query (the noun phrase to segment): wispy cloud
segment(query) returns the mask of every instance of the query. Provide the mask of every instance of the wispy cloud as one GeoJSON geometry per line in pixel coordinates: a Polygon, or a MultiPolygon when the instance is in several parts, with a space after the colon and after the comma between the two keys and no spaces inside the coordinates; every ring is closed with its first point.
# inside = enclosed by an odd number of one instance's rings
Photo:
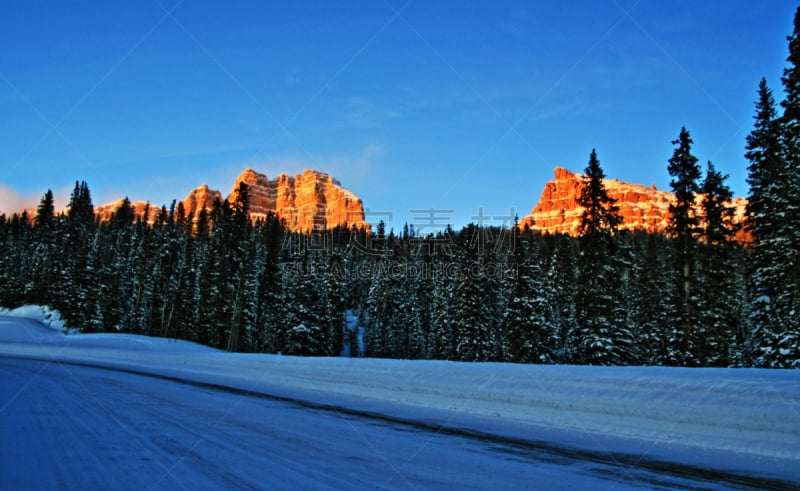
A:
{"type": "Polygon", "coordinates": [[[374,165],[380,160],[384,153],[383,149],[380,145],[374,144],[368,144],[361,152],[360,154],[353,157],[345,157],[337,159],[332,163],[337,173],[337,178],[341,174],[341,179],[354,180],[359,180],[367,178],[371,173],[374,165]]]}
{"type": "Polygon", "coordinates": [[[384,107],[366,98],[355,96],[347,99],[346,104],[346,120],[349,125],[359,129],[366,129],[378,127],[387,120],[397,118],[403,116],[403,110],[400,108],[384,107]]]}
{"type": "MultiPolygon", "coordinates": [[[[42,195],[24,195],[5,185],[0,185],[0,213],[9,216],[26,210],[30,213],[34,213],[41,200],[42,195]]],[[[61,210],[65,209],[68,202],[68,197],[71,190],[67,189],[64,189],[54,192],[54,205],[56,210],[61,210]]]]}
{"type": "Polygon", "coordinates": [[[39,201],[39,198],[31,196],[22,196],[12,189],[4,185],[0,185],[0,212],[9,215],[26,210],[30,210],[35,209],[39,201]]]}
{"type": "Polygon", "coordinates": [[[313,168],[319,171],[325,172],[345,183],[362,182],[370,177],[375,166],[384,157],[384,149],[380,144],[370,143],[359,150],[347,155],[341,155],[320,158],[317,164],[306,161],[302,158],[295,155],[276,155],[249,161],[245,165],[272,178],[282,173],[291,175],[300,173],[305,169],[313,168]]]}

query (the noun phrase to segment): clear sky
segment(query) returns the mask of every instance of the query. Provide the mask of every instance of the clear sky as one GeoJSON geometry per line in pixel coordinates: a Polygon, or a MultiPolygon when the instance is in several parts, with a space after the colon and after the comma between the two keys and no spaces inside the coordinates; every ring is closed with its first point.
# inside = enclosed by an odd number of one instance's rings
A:
{"type": "Polygon", "coordinates": [[[247,166],[272,176],[313,168],[331,173],[360,197],[372,212],[392,212],[390,227],[430,221],[412,209],[454,210],[437,214],[459,227],[483,210],[483,215],[529,214],[556,165],[581,172],[594,146],[607,176],[668,189],[666,165],[681,126],[686,125],[695,140],[694,155],[731,175],[730,184],[737,195],[746,195],[745,135],[751,130],[757,83],[764,75],[779,99],[795,2],[738,0],[433,1],[429,0],[299,1],[290,2],[185,0],[55,1],[3,0],[0,15],[0,212],[10,213],[23,203],[34,205],[49,187],[64,201],[76,179],[88,181],[96,205],[125,196],[163,205],[205,182],[227,195],[236,176],[247,166]]]}

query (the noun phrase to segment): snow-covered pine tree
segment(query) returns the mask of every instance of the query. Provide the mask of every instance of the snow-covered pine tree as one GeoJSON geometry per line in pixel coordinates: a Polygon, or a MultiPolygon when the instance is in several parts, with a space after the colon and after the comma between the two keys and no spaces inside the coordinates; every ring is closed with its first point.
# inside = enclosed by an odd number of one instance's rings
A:
{"type": "Polygon", "coordinates": [[[751,261],[749,320],[752,326],[755,363],[761,366],[781,367],[800,366],[800,277],[800,159],[800,52],[800,6],[795,13],[793,33],[789,37],[789,55],[782,79],[786,97],[781,103],[784,113],[778,117],[772,94],[763,78],[759,86],[754,129],[747,138],[748,180],[750,190],[747,214],[747,226],[753,237],[751,261]]]}
{"type": "Polygon", "coordinates": [[[786,271],[783,276],[789,281],[782,285],[775,298],[774,307],[782,321],[771,360],[773,366],[800,368],[800,6],[798,6],[794,18],[792,34],[788,36],[789,46],[789,53],[782,80],[785,96],[781,104],[784,113],[779,120],[784,161],[785,181],[779,188],[787,206],[782,211],[785,219],[780,222],[778,235],[786,243],[784,249],[786,256],[781,257],[781,263],[774,266],[786,271]]]}
{"type": "Polygon", "coordinates": [[[508,299],[502,320],[502,327],[506,340],[506,360],[521,363],[552,363],[555,356],[555,331],[547,316],[550,308],[545,297],[541,264],[541,256],[535,251],[531,251],[533,245],[528,241],[522,241],[523,236],[529,239],[532,235],[529,231],[522,235],[517,227],[510,232],[514,234],[514,248],[504,277],[505,289],[508,299]]]}
{"type": "MultiPolygon", "coordinates": [[[[406,317],[409,327],[409,345],[408,352],[409,358],[416,359],[427,358],[432,331],[433,314],[433,285],[434,281],[431,275],[433,264],[433,256],[427,248],[410,248],[413,257],[409,260],[410,271],[407,275],[409,302],[410,308],[406,310],[406,317]]],[[[410,234],[410,240],[416,241],[410,234]]]]}
{"type": "Polygon", "coordinates": [[[676,297],[680,299],[680,304],[677,309],[678,317],[674,323],[669,341],[674,359],[669,362],[679,365],[692,365],[696,363],[695,348],[691,341],[696,338],[697,315],[695,301],[697,242],[699,231],[699,223],[695,203],[695,197],[699,190],[699,180],[702,174],[697,159],[691,152],[692,140],[688,130],[683,126],[677,140],[672,142],[676,147],[668,162],[668,171],[671,177],[670,185],[675,197],[674,203],[670,203],[669,209],[670,213],[668,229],[676,249],[676,288],[680,293],[676,297]]]}
{"type": "Polygon", "coordinates": [[[343,261],[339,253],[330,253],[327,259],[328,262],[324,278],[321,278],[323,290],[322,294],[324,306],[324,355],[329,356],[339,356],[343,350],[345,329],[346,325],[345,320],[345,274],[343,261]]]}
{"type": "Polygon", "coordinates": [[[549,322],[556,331],[556,363],[573,363],[576,339],[576,308],[575,299],[577,287],[577,254],[575,250],[576,241],[565,235],[546,236],[547,258],[547,266],[544,285],[545,295],[549,309],[549,322]]]}
{"type": "Polygon", "coordinates": [[[64,263],[56,290],[70,294],[58,295],[53,300],[54,306],[59,310],[67,325],[89,332],[101,330],[102,322],[99,318],[95,292],[96,283],[94,258],[96,251],[96,225],[91,195],[88,185],[84,181],[75,183],[68,206],[65,231],[62,235],[63,241],[60,248],[65,252],[64,263]]]}
{"type": "Polygon", "coordinates": [[[403,326],[403,306],[404,298],[403,285],[404,273],[396,256],[385,249],[375,262],[372,274],[372,279],[367,299],[366,323],[363,341],[364,343],[365,357],[398,358],[403,356],[402,347],[405,336],[405,326],[403,326]]]}
{"type": "Polygon", "coordinates": [[[96,275],[96,293],[102,314],[104,330],[114,332],[128,329],[123,324],[130,309],[129,303],[133,292],[132,280],[134,276],[133,265],[130,260],[130,256],[133,246],[134,211],[130,202],[126,196],[107,222],[100,225],[97,234],[97,242],[104,245],[97,250],[95,271],[96,275]]]}
{"type": "Polygon", "coordinates": [[[285,283],[282,300],[286,307],[284,313],[283,326],[285,343],[282,349],[283,354],[307,356],[322,356],[326,354],[325,339],[326,334],[321,321],[324,320],[325,312],[319,285],[313,273],[314,266],[307,251],[293,255],[290,259],[291,263],[285,266],[285,283]]]}
{"type": "Polygon", "coordinates": [[[249,211],[250,205],[250,192],[246,183],[240,181],[233,203],[230,203],[230,217],[224,228],[225,229],[223,247],[227,250],[225,265],[228,277],[225,290],[230,292],[229,303],[230,301],[226,347],[229,352],[239,351],[241,340],[248,330],[252,330],[255,317],[255,295],[257,291],[257,287],[253,264],[255,248],[249,211]]]}
{"type": "Polygon", "coordinates": [[[499,321],[493,315],[492,306],[496,299],[496,288],[487,287],[490,279],[486,277],[486,254],[480,254],[476,247],[471,246],[467,240],[475,236],[475,225],[471,224],[460,232],[461,242],[456,258],[460,266],[460,277],[454,287],[452,299],[453,326],[455,341],[455,357],[461,361],[491,361],[494,357],[494,348],[492,341],[493,324],[499,321]]]}
{"type": "Polygon", "coordinates": [[[732,241],[736,228],[733,222],[735,209],[730,204],[733,194],[725,182],[728,177],[716,170],[712,163],[708,161],[706,175],[700,189],[702,195],[701,212],[703,220],[702,241],[699,246],[698,265],[699,274],[697,294],[698,318],[703,332],[695,332],[695,338],[692,342],[696,349],[698,363],[703,366],[728,366],[731,362],[731,350],[735,342],[741,312],[735,307],[741,304],[735,271],[736,252],[732,241]]]}
{"type": "Polygon", "coordinates": [[[210,231],[206,240],[199,292],[200,296],[198,304],[200,308],[198,314],[198,339],[203,344],[216,347],[224,347],[225,333],[230,317],[230,304],[231,292],[227,290],[229,286],[226,251],[224,247],[226,222],[231,215],[227,201],[222,202],[216,199],[211,212],[209,222],[210,231]]]}
{"type": "Polygon", "coordinates": [[[57,281],[57,273],[59,265],[59,258],[62,253],[58,249],[58,235],[60,231],[58,219],[55,213],[53,192],[48,189],[40,201],[34,221],[33,237],[30,265],[32,286],[27,302],[38,305],[45,305],[49,303],[53,288],[57,281]]]}
{"type": "Polygon", "coordinates": [[[673,298],[676,294],[673,281],[674,249],[664,236],[642,232],[638,232],[633,234],[634,252],[634,260],[629,274],[626,298],[628,324],[631,328],[634,341],[631,363],[650,365],[666,365],[672,357],[668,343],[671,322],[676,317],[675,309],[678,302],[673,298]]]}
{"type": "Polygon", "coordinates": [[[760,365],[769,365],[773,361],[779,334],[783,323],[774,304],[779,289],[786,284],[786,270],[781,267],[787,244],[781,237],[781,222],[787,218],[783,214],[786,208],[785,193],[782,189],[786,182],[784,161],[781,152],[780,130],[772,91],[768,88],[766,80],[762,78],[759,84],[754,128],[747,137],[747,151],[745,155],[749,162],[747,181],[750,187],[746,212],[746,228],[752,236],[750,263],[749,321],[755,346],[752,361],[760,365]]]}
{"type": "Polygon", "coordinates": [[[29,267],[32,235],[33,235],[27,212],[23,211],[22,214],[14,214],[6,223],[6,235],[3,241],[4,245],[2,250],[3,254],[0,258],[0,291],[0,306],[11,308],[15,308],[25,303],[27,297],[33,290],[33,284],[31,272],[29,267]]]}
{"type": "Polygon", "coordinates": [[[574,361],[578,363],[606,365],[620,364],[625,359],[619,344],[629,345],[631,341],[620,339],[626,330],[624,318],[620,318],[620,275],[612,260],[620,252],[615,240],[616,228],[622,222],[614,199],[609,197],[603,181],[605,176],[593,148],[584,174],[582,190],[577,202],[584,208],[581,219],[581,234],[578,240],[580,251],[578,263],[578,282],[575,300],[577,328],[574,361]]]}
{"type": "Polygon", "coordinates": [[[259,290],[258,294],[259,306],[256,323],[258,334],[258,346],[257,351],[262,352],[275,353],[283,349],[284,341],[283,332],[281,328],[284,306],[281,301],[282,281],[282,273],[280,267],[282,260],[282,241],[285,234],[280,222],[275,214],[269,213],[258,231],[260,241],[263,246],[262,252],[264,256],[259,281],[259,290]]]}
{"type": "Polygon", "coordinates": [[[451,360],[456,359],[454,326],[455,310],[453,302],[454,289],[459,280],[457,277],[458,267],[453,249],[444,247],[444,237],[440,234],[422,243],[432,255],[430,275],[431,281],[431,322],[430,334],[427,340],[427,357],[431,359],[438,359],[451,360]]]}

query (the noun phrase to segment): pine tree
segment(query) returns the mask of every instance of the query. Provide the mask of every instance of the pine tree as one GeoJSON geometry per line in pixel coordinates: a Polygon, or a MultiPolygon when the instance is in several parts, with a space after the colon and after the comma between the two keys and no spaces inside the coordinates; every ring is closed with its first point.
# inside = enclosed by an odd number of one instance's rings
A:
{"type": "Polygon", "coordinates": [[[452,302],[453,312],[453,329],[455,340],[455,357],[461,361],[489,361],[494,359],[494,350],[492,344],[492,337],[497,319],[493,315],[491,307],[496,298],[493,289],[487,286],[485,255],[481,254],[465,240],[475,236],[475,225],[469,224],[462,232],[462,244],[457,259],[461,267],[461,275],[453,290],[452,302]]]}
{"type": "MultiPolygon", "coordinates": [[[[433,263],[433,257],[427,249],[421,248],[416,248],[414,256],[409,266],[412,270],[407,274],[409,306],[406,312],[406,317],[409,327],[409,358],[420,359],[429,357],[429,349],[432,336],[433,306],[433,279],[431,275],[433,263]]],[[[412,229],[408,235],[409,247],[416,242],[412,229]]]]}
{"type": "Polygon", "coordinates": [[[256,322],[258,332],[257,351],[262,352],[275,353],[281,350],[284,344],[282,329],[281,329],[283,305],[281,301],[281,293],[282,275],[280,267],[281,261],[281,245],[284,231],[279,220],[275,214],[269,212],[259,232],[260,240],[263,245],[263,267],[260,273],[258,298],[259,306],[256,322]]]}
{"type": "Polygon", "coordinates": [[[364,336],[364,344],[365,356],[385,358],[402,358],[403,354],[401,348],[406,326],[403,325],[403,282],[402,271],[396,256],[389,254],[389,250],[385,250],[374,264],[371,283],[367,298],[367,315],[364,336]]]}
{"type": "Polygon", "coordinates": [[[0,284],[3,288],[0,291],[2,298],[2,305],[9,308],[15,308],[24,304],[33,291],[32,275],[29,267],[30,259],[31,241],[33,240],[30,222],[27,212],[23,211],[22,214],[14,214],[8,222],[8,235],[6,239],[6,252],[0,259],[0,263],[3,269],[0,273],[2,280],[0,284]]]}
{"type": "Polygon", "coordinates": [[[706,176],[701,186],[702,200],[701,205],[703,222],[702,243],[698,246],[701,252],[698,256],[699,284],[697,291],[698,315],[703,332],[695,331],[696,337],[692,341],[697,353],[698,362],[704,366],[726,366],[731,363],[740,313],[735,306],[740,304],[737,297],[738,291],[736,280],[734,247],[731,241],[734,237],[736,228],[733,222],[735,208],[730,205],[733,195],[730,189],[725,183],[728,177],[716,170],[712,163],[708,161],[706,176]]]}
{"type": "Polygon", "coordinates": [[[431,359],[438,359],[451,360],[456,359],[456,350],[454,324],[455,310],[453,299],[455,286],[458,282],[455,258],[445,247],[439,247],[442,243],[442,236],[437,236],[428,241],[426,245],[432,248],[431,274],[432,278],[431,295],[431,332],[427,342],[427,357],[431,359]]]}
{"type": "Polygon", "coordinates": [[[775,298],[774,307],[782,321],[776,339],[777,343],[773,351],[772,365],[786,367],[800,367],[800,5],[794,16],[793,33],[786,38],[789,42],[789,53],[782,80],[785,96],[781,104],[784,110],[783,115],[779,120],[781,130],[785,175],[783,184],[779,187],[787,208],[782,210],[783,218],[778,235],[785,243],[784,251],[786,255],[781,258],[781,263],[774,265],[783,270],[783,276],[786,282],[782,284],[775,298]]]}
{"type": "Polygon", "coordinates": [[[793,33],[789,37],[789,55],[782,79],[786,96],[781,104],[784,111],[782,116],[777,116],[772,95],[763,79],[760,84],[755,127],[748,137],[746,158],[750,161],[748,181],[751,187],[748,208],[747,226],[753,237],[751,260],[749,320],[752,325],[755,361],[758,365],[777,367],[800,366],[800,278],[800,6],[795,13],[793,33]]]}
{"type": "Polygon", "coordinates": [[[759,85],[754,128],[748,136],[746,158],[750,161],[747,180],[750,187],[746,212],[746,228],[752,237],[750,284],[750,322],[758,353],[753,353],[759,364],[768,364],[783,322],[778,318],[774,303],[779,288],[785,284],[785,270],[781,266],[784,254],[785,241],[781,239],[781,223],[786,217],[782,215],[787,205],[781,188],[786,184],[784,163],[781,153],[780,129],[774,99],[763,77],[759,85]]]}
{"type": "Polygon", "coordinates": [[[624,319],[620,317],[620,275],[612,260],[619,251],[615,240],[616,230],[621,221],[614,199],[609,197],[603,181],[605,176],[593,148],[583,179],[583,187],[577,202],[584,208],[581,220],[580,250],[576,310],[578,326],[575,355],[575,361],[580,363],[609,365],[620,364],[625,357],[618,344],[624,342],[621,335],[624,331],[624,319]]]}
{"type": "Polygon", "coordinates": [[[249,212],[250,200],[250,193],[247,184],[240,182],[236,193],[236,197],[230,208],[231,212],[229,220],[225,227],[223,247],[229,251],[226,267],[228,275],[226,291],[231,292],[231,299],[227,351],[238,351],[241,338],[248,329],[252,329],[255,310],[252,305],[256,289],[255,279],[252,275],[252,265],[254,257],[254,246],[249,212]]]}
{"type": "Polygon", "coordinates": [[[546,302],[549,307],[549,322],[556,331],[556,363],[573,363],[575,359],[576,341],[576,295],[578,276],[575,246],[575,241],[567,235],[547,236],[553,243],[548,245],[550,249],[544,286],[546,302]]]}
{"type": "Polygon", "coordinates": [[[34,222],[34,232],[33,237],[35,241],[33,245],[31,265],[32,275],[32,290],[28,301],[33,304],[42,305],[49,303],[52,290],[58,279],[57,274],[60,252],[58,248],[58,240],[57,219],[55,214],[53,193],[49,188],[40,201],[34,222]]]}
{"type": "Polygon", "coordinates": [[[674,310],[677,303],[673,297],[675,292],[672,284],[673,258],[674,250],[664,236],[643,232],[635,232],[632,239],[634,251],[632,265],[627,278],[627,286],[625,294],[627,321],[632,333],[633,347],[631,354],[631,363],[650,365],[662,365],[670,362],[670,350],[667,343],[670,335],[669,327],[675,316],[674,310]]]}
{"type": "Polygon", "coordinates": [[[329,356],[340,356],[344,347],[345,317],[345,300],[344,295],[345,291],[343,261],[337,252],[329,255],[325,276],[321,279],[323,288],[324,316],[324,355],[329,356]]]}
{"type": "Polygon", "coordinates": [[[54,306],[60,311],[67,325],[90,332],[100,330],[102,325],[98,315],[98,309],[95,291],[97,284],[95,278],[95,259],[98,245],[95,239],[96,225],[90,191],[86,182],[76,182],[69,201],[66,221],[61,248],[66,254],[58,283],[57,290],[69,294],[57,296],[53,299],[54,306]]]}
{"type": "Polygon", "coordinates": [[[536,254],[529,252],[521,239],[518,228],[511,229],[515,235],[514,249],[506,270],[506,288],[509,299],[503,315],[502,328],[506,338],[507,352],[505,360],[522,363],[553,363],[555,356],[555,331],[548,318],[549,307],[545,296],[540,259],[536,254]]]}
{"type": "Polygon", "coordinates": [[[310,253],[307,251],[293,255],[292,264],[287,267],[285,275],[285,284],[282,301],[287,306],[284,313],[283,326],[285,334],[285,342],[282,352],[289,355],[310,356],[322,356],[326,355],[325,337],[326,333],[322,324],[325,314],[325,306],[322,301],[321,288],[314,274],[315,264],[309,257],[310,253]]]}
{"type": "Polygon", "coordinates": [[[616,199],[609,197],[604,183],[605,175],[600,165],[595,149],[592,149],[589,161],[582,178],[583,186],[577,200],[579,205],[584,208],[581,218],[581,235],[597,239],[601,236],[614,236],[617,228],[622,222],[619,212],[619,207],[615,205],[616,199]]]}
{"type": "Polygon", "coordinates": [[[133,294],[132,278],[134,278],[133,267],[130,256],[133,246],[134,211],[129,200],[126,197],[112,215],[108,222],[100,226],[97,233],[97,242],[105,245],[97,249],[95,272],[97,295],[103,319],[103,329],[107,331],[129,330],[131,326],[127,323],[127,314],[131,309],[130,301],[133,294]]]}
{"type": "Polygon", "coordinates": [[[692,138],[684,126],[681,131],[678,139],[671,142],[677,146],[669,160],[668,171],[672,178],[670,185],[675,197],[675,202],[670,204],[669,230],[676,249],[676,278],[677,288],[680,293],[679,317],[674,325],[670,343],[675,357],[674,364],[694,364],[692,340],[696,335],[693,331],[696,324],[696,309],[694,303],[694,290],[697,248],[697,236],[699,232],[699,223],[695,207],[695,197],[699,190],[699,181],[701,173],[697,158],[691,153],[692,138]]]}

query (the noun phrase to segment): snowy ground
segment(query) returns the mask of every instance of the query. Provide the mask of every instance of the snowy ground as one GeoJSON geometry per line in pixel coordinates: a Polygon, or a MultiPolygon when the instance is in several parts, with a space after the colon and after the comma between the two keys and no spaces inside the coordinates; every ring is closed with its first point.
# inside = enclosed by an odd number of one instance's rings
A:
{"type": "MultiPolygon", "coordinates": [[[[242,407],[256,419],[230,430],[240,433],[260,421],[284,421],[283,428],[308,420],[309,416],[280,418],[300,407],[315,414],[311,432],[301,438],[313,445],[336,447],[347,455],[337,461],[380,474],[369,462],[402,463],[402,470],[390,481],[371,480],[376,487],[432,487],[488,484],[464,470],[448,474],[446,469],[493,468],[520,477],[535,467],[540,474],[566,487],[668,486],[708,486],[708,479],[724,487],[745,483],[763,486],[800,486],[800,371],[549,366],[356,359],[323,359],[225,353],[185,342],[123,335],[67,335],[31,318],[31,308],[20,317],[0,316],[0,364],[3,382],[0,403],[2,421],[0,487],[7,488],[6,473],[21,464],[9,456],[18,453],[7,434],[21,436],[8,421],[24,407],[58,407],[58,396],[48,404],[37,397],[53,397],[53,377],[69,375],[67,382],[100,379],[89,387],[65,388],[63,396],[89,388],[99,399],[110,386],[132,387],[121,392],[147,392],[139,397],[165,401],[161,408],[207,406],[242,407]],[[413,466],[413,462],[430,464],[453,450],[441,471],[413,466]],[[372,446],[342,437],[353,424],[372,446]],[[546,455],[571,461],[563,467],[546,467],[546,455]],[[663,471],[672,476],[667,482],[650,474],[663,471]],[[199,383],[203,386],[179,384],[169,378],[199,383]],[[227,400],[229,404],[206,402],[206,398],[227,400]],[[410,450],[398,456],[390,452],[399,449],[410,450]],[[316,419],[321,412],[331,421],[316,419]],[[409,440],[397,436],[406,431],[409,440]]],[[[106,402],[104,407],[133,405],[121,396],[106,402]]],[[[511,489],[526,481],[515,478],[501,482],[511,489]]],[[[340,481],[312,481],[318,485],[344,487],[340,481]]],[[[289,465],[287,476],[303,470],[289,465]]],[[[229,413],[210,417],[228,421],[229,413]]],[[[169,478],[155,487],[169,487],[169,478]]],[[[179,472],[194,473],[190,466],[179,472]]],[[[58,417],[42,416],[44,422],[58,417]]]]}

